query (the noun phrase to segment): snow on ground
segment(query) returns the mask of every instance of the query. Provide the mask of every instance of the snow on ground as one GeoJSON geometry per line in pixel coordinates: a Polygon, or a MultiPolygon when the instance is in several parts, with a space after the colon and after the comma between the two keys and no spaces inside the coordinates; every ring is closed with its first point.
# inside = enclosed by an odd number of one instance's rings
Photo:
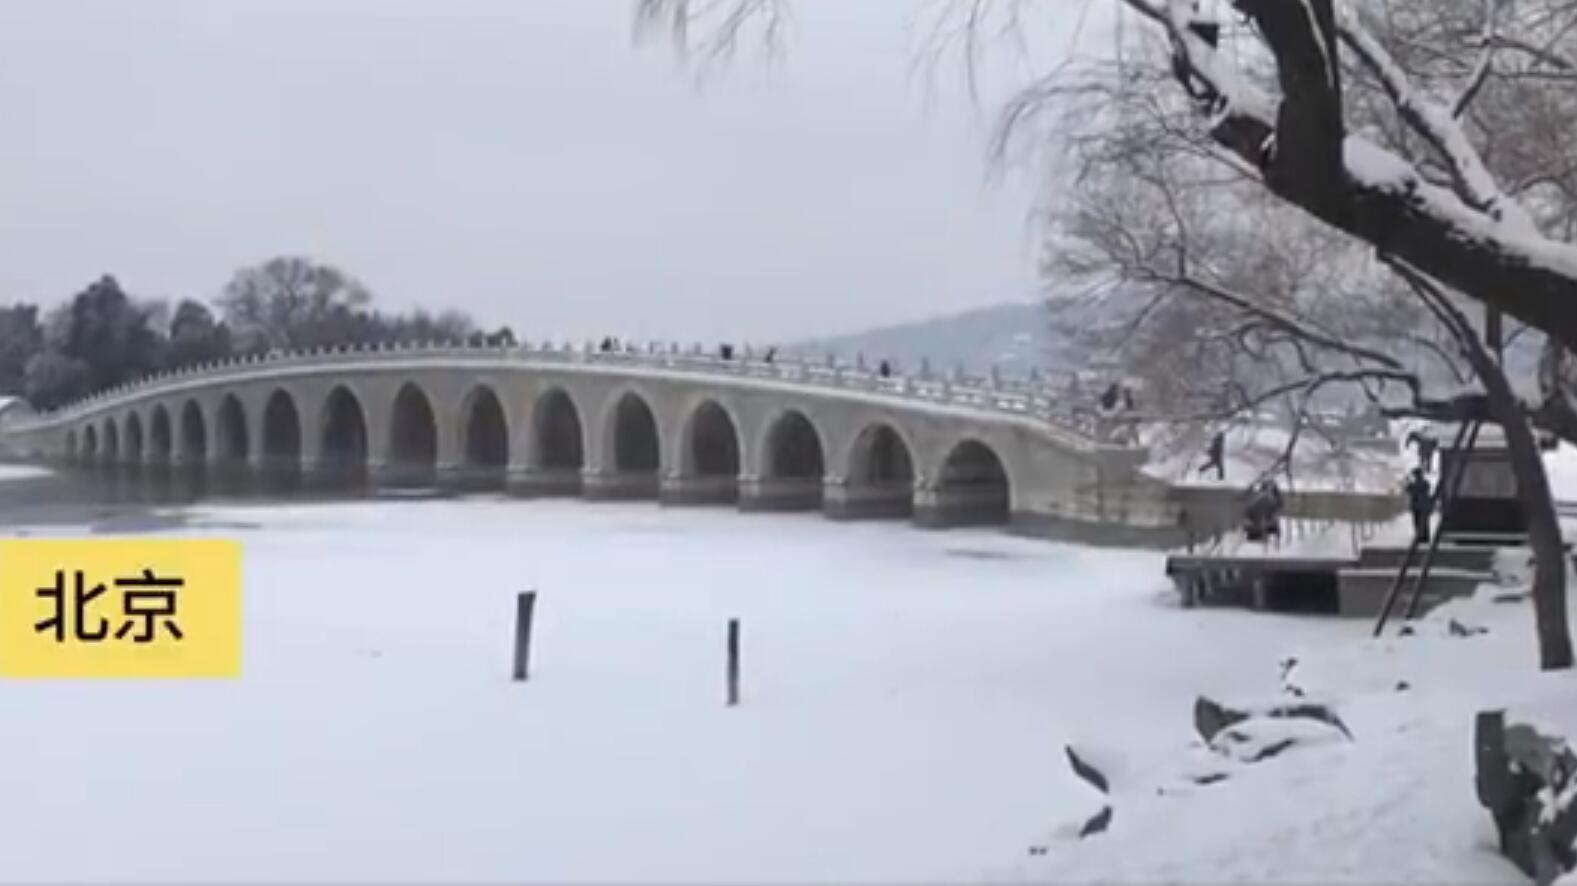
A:
{"type": "Polygon", "coordinates": [[[1553,494],[1558,502],[1577,503],[1577,447],[1563,441],[1555,450],[1545,453],[1544,461],[1553,494]]]}
{"type": "MultiPolygon", "coordinates": [[[[1226,429],[1225,452],[1225,480],[1219,479],[1214,470],[1207,474],[1198,473],[1206,458],[1206,440],[1172,452],[1169,447],[1155,449],[1156,456],[1144,469],[1152,475],[1181,485],[1246,487],[1277,462],[1286,449],[1290,434],[1286,429],[1268,425],[1241,424],[1226,429]]],[[[1297,489],[1344,490],[1380,492],[1398,489],[1403,475],[1417,458],[1410,453],[1403,453],[1401,444],[1379,448],[1355,446],[1345,453],[1333,453],[1320,437],[1309,432],[1302,437],[1294,453],[1294,474],[1297,489]]]]}
{"type": "Polygon", "coordinates": [[[1281,521],[1282,540],[1250,541],[1242,531],[1236,530],[1225,533],[1198,548],[1199,553],[1245,558],[1276,559],[1299,558],[1356,558],[1365,546],[1407,546],[1412,540],[1413,529],[1410,516],[1401,516],[1385,522],[1362,526],[1356,524],[1286,518],[1281,521]]]}
{"type": "MultiPolygon", "coordinates": [[[[1171,759],[1154,758],[1114,786],[1114,820],[1107,834],[1081,842],[1051,832],[1048,859],[1027,859],[1010,879],[1125,882],[1390,882],[1519,883],[1527,881],[1496,854],[1494,826],[1474,794],[1472,724],[1477,710],[1500,707],[1539,712],[1538,723],[1577,736],[1576,673],[1538,673],[1529,606],[1492,600],[1505,591],[1486,586],[1477,598],[1448,605],[1427,616],[1413,636],[1312,643],[1295,652],[1290,682],[1333,705],[1353,734],[1353,741],[1327,740],[1254,764],[1233,763],[1203,749],[1181,720],[1156,725],[1175,738],[1171,759]],[[1489,632],[1462,638],[1448,630],[1452,619],[1489,632]],[[1188,778],[1208,773],[1227,775],[1227,779],[1203,786],[1188,778]]],[[[1106,741],[1120,746],[1133,740],[1115,725],[1106,741]]]]}
{"type": "MultiPolygon", "coordinates": [[[[1190,620],[1158,604],[1159,557],[1046,544],[984,532],[924,533],[906,527],[636,506],[477,501],[205,509],[220,530],[192,527],[183,533],[239,535],[246,553],[246,661],[240,682],[158,684],[17,682],[0,685],[1,794],[0,825],[8,835],[0,879],[230,879],[928,881],[972,878],[1019,855],[1069,793],[1059,745],[1079,723],[1125,721],[1141,733],[1158,695],[1181,703],[1214,666],[1190,620]],[[540,589],[535,677],[524,687],[507,682],[514,591],[540,589]],[[745,705],[732,711],[721,705],[725,619],[744,619],[745,705]],[[1157,668],[1127,650],[1171,648],[1198,667],[1157,668]],[[74,850],[90,834],[94,852],[74,850]]],[[[1281,628],[1243,637],[1248,654],[1267,655],[1285,640],[1281,628]]],[[[1295,634],[1331,629],[1289,624],[1295,634]]]]}
{"type": "Polygon", "coordinates": [[[1544,704],[1573,695],[1571,675],[1537,675],[1528,605],[1473,601],[1431,618],[1414,637],[1369,641],[1367,622],[1176,607],[1154,553],[1089,549],[972,531],[929,533],[904,526],[647,506],[478,500],[202,508],[183,534],[239,536],[246,552],[246,662],[241,680],[214,683],[0,682],[0,797],[4,880],[888,881],[1523,881],[1492,849],[1493,830],[1472,794],[1471,714],[1484,704],[1544,704]],[[1335,704],[1356,740],[1318,743],[1253,765],[1228,761],[1196,746],[1190,712],[1199,692],[1229,703],[1274,696],[1284,656],[1298,658],[1290,679],[1335,704]],[[1116,814],[1109,833],[1081,842],[1059,836],[1101,802],[1069,769],[1061,748],[1071,742],[1112,773],[1116,814]],[[533,680],[524,686],[507,682],[514,592],[540,590],[533,680]],[[744,705],[722,706],[723,625],[730,616],[744,620],[744,705]],[[1448,616],[1490,628],[1483,636],[1449,637],[1448,616]],[[1228,780],[1201,787],[1184,776],[1226,771],[1228,780]]]}
{"type": "Polygon", "coordinates": [[[37,465],[14,463],[0,463],[0,482],[46,476],[53,473],[50,469],[37,465]]]}

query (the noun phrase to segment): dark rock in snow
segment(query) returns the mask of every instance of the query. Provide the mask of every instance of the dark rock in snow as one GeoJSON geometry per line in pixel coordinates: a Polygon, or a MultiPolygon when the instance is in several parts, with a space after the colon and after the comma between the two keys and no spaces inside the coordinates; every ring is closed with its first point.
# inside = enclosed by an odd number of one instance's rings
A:
{"type": "Polygon", "coordinates": [[[1316,703],[1304,703],[1274,706],[1243,711],[1228,708],[1202,695],[1196,701],[1194,711],[1195,728],[1208,744],[1224,729],[1256,715],[1273,718],[1303,718],[1317,720],[1332,726],[1342,732],[1345,737],[1352,739],[1351,732],[1334,712],[1324,705],[1316,703]]]}
{"type": "Polygon", "coordinates": [[[1258,752],[1246,758],[1246,762],[1258,762],[1278,755],[1295,744],[1297,739],[1287,738],[1269,744],[1258,750],[1258,752]]]}
{"type": "Polygon", "coordinates": [[[1506,725],[1504,711],[1480,711],[1475,722],[1476,789],[1480,803],[1492,813],[1499,833],[1501,852],[1540,886],[1549,886],[1566,872],[1577,871],[1577,757],[1564,740],[1542,735],[1526,724],[1506,725]]]}
{"type": "Polygon", "coordinates": [[[1104,794],[1109,794],[1109,783],[1104,774],[1085,761],[1069,746],[1065,746],[1065,752],[1069,762],[1075,774],[1104,794]]]}
{"type": "Polygon", "coordinates": [[[1415,631],[1411,625],[1403,625],[1398,634],[1405,637],[1414,635],[1415,631]]]}
{"type": "Polygon", "coordinates": [[[1395,686],[1395,690],[1399,692],[1408,690],[1411,688],[1409,682],[1405,681],[1398,681],[1395,686]]]}
{"type": "Polygon", "coordinates": [[[1224,729],[1247,718],[1249,714],[1229,709],[1204,696],[1196,698],[1194,709],[1194,720],[1197,732],[1206,743],[1210,742],[1224,729]]]}
{"type": "Polygon", "coordinates": [[[1097,814],[1084,823],[1078,835],[1081,839],[1106,831],[1110,824],[1113,817],[1113,809],[1109,805],[1104,807],[1097,814]]]}
{"type": "Polygon", "coordinates": [[[1464,637],[1487,633],[1489,629],[1479,626],[1471,626],[1465,625],[1455,619],[1448,620],[1448,630],[1451,636],[1464,637]]]}

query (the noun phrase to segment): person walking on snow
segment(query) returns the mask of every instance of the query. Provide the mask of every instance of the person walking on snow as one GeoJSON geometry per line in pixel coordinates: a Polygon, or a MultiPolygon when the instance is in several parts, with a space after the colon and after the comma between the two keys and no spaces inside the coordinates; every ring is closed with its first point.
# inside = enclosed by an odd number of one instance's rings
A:
{"type": "Polygon", "coordinates": [[[1207,474],[1211,469],[1215,469],[1219,480],[1225,480],[1224,459],[1224,432],[1217,432],[1212,439],[1207,450],[1207,461],[1200,467],[1198,474],[1207,474]]]}
{"type": "Polygon", "coordinates": [[[1415,540],[1420,543],[1429,542],[1431,531],[1430,522],[1434,506],[1431,486],[1421,467],[1414,468],[1405,487],[1415,531],[1415,540]]]}

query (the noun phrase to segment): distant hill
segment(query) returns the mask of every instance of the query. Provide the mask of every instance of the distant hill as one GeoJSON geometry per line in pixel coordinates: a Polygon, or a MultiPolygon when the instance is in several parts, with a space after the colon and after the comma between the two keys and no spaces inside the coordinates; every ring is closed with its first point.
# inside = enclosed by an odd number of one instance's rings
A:
{"type": "MultiPolygon", "coordinates": [[[[1024,376],[1033,368],[1052,372],[1086,368],[1106,361],[1091,355],[1084,355],[1050,328],[1048,312],[1041,301],[1012,301],[964,312],[841,335],[807,340],[785,349],[819,361],[830,352],[851,363],[862,352],[871,365],[884,358],[894,360],[899,367],[913,368],[925,357],[937,372],[947,372],[960,363],[970,374],[984,374],[994,363],[1007,376],[1024,376]]],[[[1543,340],[1535,334],[1521,335],[1506,352],[1507,369],[1515,388],[1528,398],[1537,396],[1536,369],[1543,340]]],[[[1364,407],[1367,403],[1356,388],[1329,389],[1320,399],[1325,408],[1364,407]]],[[[1443,373],[1429,372],[1425,380],[1438,391],[1453,391],[1461,385],[1443,373]]]]}
{"type": "Polygon", "coordinates": [[[796,343],[788,349],[818,360],[831,353],[852,362],[862,352],[870,364],[887,357],[903,367],[914,367],[925,357],[939,373],[947,371],[960,364],[971,373],[985,373],[995,363],[1005,375],[1026,375],[1031,368],[1050,369],[1061,367],[1056,338],[1049,328],[1045,307],[1037,302],[1010,302],[955,314],[796,343]]]}

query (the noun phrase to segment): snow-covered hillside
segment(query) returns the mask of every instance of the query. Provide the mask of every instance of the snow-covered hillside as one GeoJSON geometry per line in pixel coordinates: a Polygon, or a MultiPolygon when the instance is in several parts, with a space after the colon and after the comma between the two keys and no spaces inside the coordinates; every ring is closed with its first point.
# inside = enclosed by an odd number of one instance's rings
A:
{"type": "Polygon", "coordinates": [[[922,360],[929,360],[937,372],[950,372],[959,364],[972,374],[984,374],[995,364],[1006,376],[1027,376],[1031,369],[1055,369],[1071,366],[1066,345],[1051,328],[1044,305],[1037,300],[1009,302],[955,314],[818,339],[793,345],[790,350],[818,359],[830,353],[851,362],[861,353],[872,363],[884,358],[893,360],[901,367],[917,368],[922,360]]]}

